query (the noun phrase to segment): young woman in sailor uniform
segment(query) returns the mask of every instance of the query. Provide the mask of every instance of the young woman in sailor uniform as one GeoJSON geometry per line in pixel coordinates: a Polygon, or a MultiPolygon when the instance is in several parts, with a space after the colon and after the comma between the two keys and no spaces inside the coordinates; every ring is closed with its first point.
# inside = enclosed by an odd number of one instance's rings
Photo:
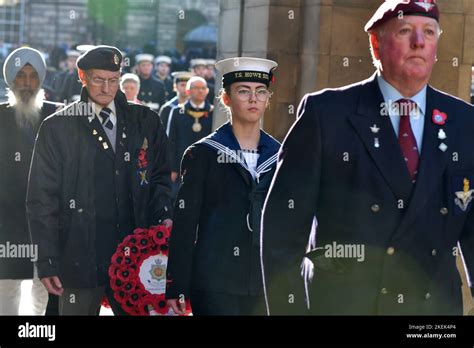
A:
{"type": "Polygon", "coordinates": [[[265,311],[259,249],[261,210],[274,173],[280,144],[260,128],[261,120],[268,105],[271,94],[268,88],[272,79],[272,71],[278,65],[274,62],[262,58],[229,58],[215,64],[223,76],[223,89],[221,101],[230,112],[230,121],[208,136],[190,146],[184,154],[181,165],[182,182],[175,206],[174,225],[171,237],[167,276],[168,282],[166,296],[170,305],[176,313],[181,314],[185,309],[185,300],[190,299],[193,315],[264,315],[265,311]]]}

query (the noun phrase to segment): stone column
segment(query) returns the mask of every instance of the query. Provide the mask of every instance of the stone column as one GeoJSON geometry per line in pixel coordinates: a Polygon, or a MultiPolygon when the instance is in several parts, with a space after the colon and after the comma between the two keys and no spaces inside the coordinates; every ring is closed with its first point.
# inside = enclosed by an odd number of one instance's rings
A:
{"type": "MultiPolygon", "coordinates": [[[[263,125],[265,129],[279,138],[282,139],[295,119],[297,94],[299,75],[299,45],[300,21],[299,0],[222,0],[219,28],[218,59],[239,56],[247,56],[271,59],[277,61],[279,65],[276,74],[276,83],[271,87],[274,92],[269,110],[265,114],[263,125]],[[245,6],[241,11],[241,4],[245,6]],[[242,23],[242,30],[238,29],[242,23]]],[[[226,121],[227,117],[224,112],[216,110],[215,127],[226,121]]]]}

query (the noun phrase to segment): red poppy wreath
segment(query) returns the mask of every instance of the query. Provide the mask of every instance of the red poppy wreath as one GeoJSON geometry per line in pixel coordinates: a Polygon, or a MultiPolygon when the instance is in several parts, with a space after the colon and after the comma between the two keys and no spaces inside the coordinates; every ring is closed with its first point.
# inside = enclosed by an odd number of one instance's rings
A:
{"type": "Polygon", "coordinates": [[[175,315],[168,305],[165,298],[166,282],[166,270],[168,254],[168,242],[171,230],[163,225],[153,226],[148,229],[136,228],[134,233],[126,237],[118,247],[111,260],[111,264],[109,268],[110,285],[114,293],[114,298],[128,314],[141,316],[164,315],[175,315]]]}

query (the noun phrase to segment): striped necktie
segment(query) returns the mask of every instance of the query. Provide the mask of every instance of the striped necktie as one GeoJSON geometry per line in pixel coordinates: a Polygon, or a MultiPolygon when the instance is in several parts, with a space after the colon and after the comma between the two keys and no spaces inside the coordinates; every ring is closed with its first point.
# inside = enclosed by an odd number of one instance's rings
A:
{"type": "Polygon", "coordinates": [[[101,117],[103,125],[110,130],[114,129],[113,128],[113,124],[111,120],[110,121],[110,116],[112,112],[112,110],[106,107],[100,111],[99,116],[101,117]]]}

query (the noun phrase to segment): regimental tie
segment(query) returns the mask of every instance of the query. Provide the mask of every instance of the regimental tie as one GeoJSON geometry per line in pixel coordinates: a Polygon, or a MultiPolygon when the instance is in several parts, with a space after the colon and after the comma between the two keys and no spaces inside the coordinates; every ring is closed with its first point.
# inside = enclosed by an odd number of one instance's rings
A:
{"type": "Polygon", "coordinates": [[[114,129],[113,128],[113,124],[111,120],[110,121],[110,116],[112,112],[112,110],[106,107],[105,107],[100,111],[99,115],[101,118],[102,124],[110,130],[114,129]]]}
{"type": "Polygon", "coordinates": [[[419,158],[419,154],[416,139],[413,133],[410,121],[410,111],[417,107],[416,103],[407,99],[401,99],[397,101],[400,119],[399,128],[399,135],[398,133],[399,142],[403,156],[407,166],[409,174],[412,180],[412,183],[415,183],[418,172],[419,158]]]}

